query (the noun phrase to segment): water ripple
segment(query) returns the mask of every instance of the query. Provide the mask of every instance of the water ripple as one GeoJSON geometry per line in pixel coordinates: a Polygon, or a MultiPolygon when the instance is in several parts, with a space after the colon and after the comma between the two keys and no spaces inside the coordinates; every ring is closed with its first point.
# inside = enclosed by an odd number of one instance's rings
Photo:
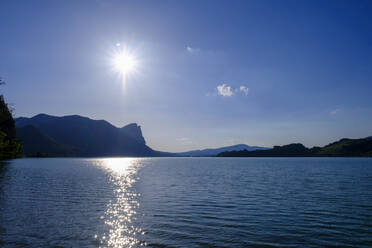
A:
{"type": "Polygon", "coordinates": [[[142,247],[307,247],[372,247],[372,159],[323,158],[231,159],[217,158],[160,158],[136,159],[132,158],[86,159],[16,159],[0,166],[0,247],[10,248],[25,247],[37,248],[42,247],[86,247],[91,248],[142,247]]]}

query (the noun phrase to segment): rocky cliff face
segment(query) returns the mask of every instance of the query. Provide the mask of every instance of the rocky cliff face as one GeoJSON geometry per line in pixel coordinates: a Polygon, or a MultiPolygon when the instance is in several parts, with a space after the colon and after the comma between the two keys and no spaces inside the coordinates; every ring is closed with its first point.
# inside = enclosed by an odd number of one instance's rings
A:
{"type": "Polygon", "coordinates": [[[132,138],[140,143],[144,144],[145,145],[146,143],[144,138],[142,134],[141,127],[135,123],[131,123],[131,124],[125,126],[120,129],[121,133],[122,133],[132,138]]]}

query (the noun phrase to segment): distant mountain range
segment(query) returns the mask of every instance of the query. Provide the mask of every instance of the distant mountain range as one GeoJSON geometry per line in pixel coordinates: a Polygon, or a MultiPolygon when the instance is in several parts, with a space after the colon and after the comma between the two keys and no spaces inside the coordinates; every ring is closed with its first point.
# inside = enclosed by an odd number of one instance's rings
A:
{"type": "Polygon", "coordinates": [[[15,119],[17,137],[21,142],[23,146],[22,153],[29,156],[126,156],[166,156],[170,154],[156,151],[147,146],[140,127],[134,123],[118,128],[104,120],[93,120],[89,118],[76,115],[57,117],[44,114],[40,114],[30,118],[21,117],[15,119]]]}
{"type": "Polygon", "coordinates": [[[177,153],[176,154],[176,155],[181,156],[202,157],[215,156],[222,152],[232,151],[245,150],[249,151],[260,150],[265,150],[270,149],[270,148],[255,146],[250,146],[243,144],[239,144],[237,145],[229,146],[218,148],[212,148],[200,150],[194,150],[185,152],[177,153]]]}
{"type": "Polygon", "coordinates": [[[104,120],[93,120],[89,118],[77,115],[64,116],[60,117],[43,114],[39,114],[31,118],[20,117],[15,119],[16,133],[18,138],[22,144],[22,151],[23,155],[30,156],[84,156],[88,157],[97,156],[194,156],[198,157],[203,156],[215,156],[220,153],[225,151],[242,150],[246,149],[250,151],[260,149],[270,149],[265,147],[249,146],[242,144],[218,148],[191,151],[180,153],[169,153],[156,151],[147,146],[140,127],[134,123],[118,128],[104,120]]]}
{"type": "Polygon", "coordinates": [[[266,150],[255,150],[257,151],[240,150],[224,152],[219,153],[217,156],[222,157],[372,157],[372,137],[366,137],[368,138],[354,139],[347,139],[345,138],[338,141],[330,144],[323,147],[314,147],[310,149],[299,143],[292,144],[281,146],[274,146],[274,148],[266,150]]]}
{"type": "Polygon", "coordinates": [[[177,153],[169,153],[156,151],[147,146],[141,130],[140,126],[134,123],[118,128],[104,120],[93,120],[89,118],[76,115],[66,116],[60,117],[43,114],[39,114],[31,118],[20,117],[15,119],[16,134],[22,145],[22,154],[26,156],[64,156],[87,157],[124,156],[144,157],[153,156],[179,156],[206,157],[210,156],[229,157],[294,157],[337,156],[341,157],[364,156],[372,156],[372,136],[360,139],[342,139],[338,141],[322,147],[318,147],[308,148],[299,143],[292,144],[270,148],[254,146],[250,146],[243,144],[218,148],[214,148],[177,153]]]}

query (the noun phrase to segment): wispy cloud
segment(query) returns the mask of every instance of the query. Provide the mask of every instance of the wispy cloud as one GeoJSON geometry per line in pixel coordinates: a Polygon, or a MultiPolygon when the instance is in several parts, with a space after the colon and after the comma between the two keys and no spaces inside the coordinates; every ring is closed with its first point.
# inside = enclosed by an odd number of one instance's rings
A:
{"type": "Polygon", "coordinates": [[[341,110],[340,109],[336,109],[330,112],[331,115],[335,115],[339,113],[341,110]]]}
{"type": "Polygon", "coordinates": [[[186,50],[190,53],[196,53],[200,51],[200,48],[190,47],[192,46],[186,46],[186,50]]]}
{"type": "Polygon", "coordinates": [[[183,137],[179,138],[177,138],[177,142],[178,142],[185,145],[188,144],[192,144],[192,142],[189,138],[183,137]]]}
{"type": "Polygon", "coordinates": [[[225,97],[230,97],[234,95],[232,88],[232,87],[225,84],[221,84],[223,85],[218,85],[217,88],[218,94],[225,97]]]}

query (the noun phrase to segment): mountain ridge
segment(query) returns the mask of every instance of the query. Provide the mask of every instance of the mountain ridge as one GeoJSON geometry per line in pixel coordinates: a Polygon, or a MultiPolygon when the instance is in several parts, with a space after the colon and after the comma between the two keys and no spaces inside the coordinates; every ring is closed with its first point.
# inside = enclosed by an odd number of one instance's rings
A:
{"type": "MultiPolygon", "coordinates": [[[[29,118],[25,117],[20,117],[15,119],[15,124],[17,129],[21,130],[17,136],[24,144],[23,152],[27,155],[30,153],[35,156],[35,151],[32,147],[33,141],[29,137],[37,137],[47,143],[51,141],[46,142],[48,136],[57,143],[65,147],[70,147],[70,150],[63,152],[55,150],[54,156],[70,156],[68,155],[80,156],[161,156],[165,154],[154,150],[147,146],[140,126],[135,123],[131,123],[120,128],[116,127],[110,123],[104,120],[95,120],[79,115],[55,116],[44,114],[39,114],[29,118]],[[22,130],[26,126],[31,126],[35,127],[34,129],[22,130]],[[32,134],[27,134],[27,131],[34,133],[32,134]]],[[[43,153],[49,149],[46,147],[39,147],[39,153],[43,153]]]]}
{"type": "Polygon", "coordinates": [[[207,156],[215,156],[221,152],[239,150],[243,150],[245,149],[250,151],[257,150],[261,150],[270,149],[266,147],[252,146],[251,146],[244,144],[236,144],[238,145],[227,146],[215,148],[210,148],[195,150],[188,151],[184,152],[180,152],[176,153],[177,155],[182,156],[200,156],[198,157],[207,156]]]}
{"type": "Polygon", "coordinates": [[[250,151],[246,150],[222,152],[217,155],[219,157],[372,157],[372,141],[371,136],[365,138],[355,139],[343,138],[337,141],[331,143],[322,147],[316,147],[308,148],[300,143],[294,143],[286,145],[280,146],[275,146],[271,149],[267,150],[262,150],[250,151]]]}

